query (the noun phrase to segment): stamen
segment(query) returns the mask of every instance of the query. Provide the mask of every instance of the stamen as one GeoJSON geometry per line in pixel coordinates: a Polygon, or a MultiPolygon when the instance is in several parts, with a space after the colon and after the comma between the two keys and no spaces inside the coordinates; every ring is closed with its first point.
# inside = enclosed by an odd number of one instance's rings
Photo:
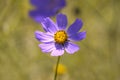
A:
{"type": "Polygon", "coordinates": [[[61,31],[57,31],[54,36],[54,41],[55,39],[56,43],[62,44],[65,43],[65,40],[66,42],[68,37],[65,31],[63,30],[59,30],[61,31]]]}

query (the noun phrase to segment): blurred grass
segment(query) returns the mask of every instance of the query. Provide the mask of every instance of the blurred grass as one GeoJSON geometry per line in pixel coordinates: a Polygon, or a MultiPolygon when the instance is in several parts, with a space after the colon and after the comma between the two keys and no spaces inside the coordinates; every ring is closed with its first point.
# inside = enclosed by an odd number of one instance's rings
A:
{"type": "MultiPolygon", "coordinates": [[[[61,12],[67,15],[69,22],[69,26],[76,18],[80,18],[84,21],[84,25],[82,30],[86,30],[87,32],[87,38],[81,42],[76,43],[79,44],[81,48],[81,50],[73,55],[69,55],[65,53],[65,54],[61,59],[61,63],[65,65],[67,68],[68,72],[63,76],[61,80],[120,80],[120,36],[119,38],[120,30],[120,1],[118,0],[74,0],[76,1],[71,0],[67,0],[67,5],[61,12]]],[[[34,38],[34,31],[37,30],[41,30],[41,29],[40,25],[33,20],[28,16],[28,12],[30,9],[31,5],[30,5],[28,0],[0,0],[0,80],[52,80],[54,73],[52,69],[56,62],[56,57],[52,57],[47,54],[43,54],[39,48],[38,46],[39,42],[34,38]]]]}

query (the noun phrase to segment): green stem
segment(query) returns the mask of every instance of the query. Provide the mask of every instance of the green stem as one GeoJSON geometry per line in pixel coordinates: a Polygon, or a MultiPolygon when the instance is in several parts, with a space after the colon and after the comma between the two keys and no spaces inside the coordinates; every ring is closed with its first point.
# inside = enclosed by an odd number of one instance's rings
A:
{"type": "Polygon", "coordinates": [[[55,72],[54,79],[55,80],[57,79],[57,75],[58,65],[60,60],[60,56],[59,55],[57,60],[55,72]]]}

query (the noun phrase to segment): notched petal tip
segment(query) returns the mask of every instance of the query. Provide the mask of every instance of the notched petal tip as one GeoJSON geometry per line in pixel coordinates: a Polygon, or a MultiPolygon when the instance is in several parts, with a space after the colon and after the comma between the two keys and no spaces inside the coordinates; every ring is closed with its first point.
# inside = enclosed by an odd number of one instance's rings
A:
{"type": "Polygon", "coordinates": [[[62,56],[64,54],[64,50],[62,45],[55,43],[55,49],[51,52],[51,56],[62,56]]]}
{"type": "Polygon", "coordinates": [[[82,31],[81,33],[80,31],[79,37],[80,35],[80,40],[82,40],[86,38],[86,31],[82,31]]]}
{"type": "Polygon", "coordinates": [[[64,50],[58,50],[56,49],[52,51],[51,56],[62,56],[64,54],[64,50]]]}
{"type": "Polygon", "coordinates": [[[34,34],[35,34],[35,38],[39,41],[41,41],[42,37],[41,39],[42,34],[41,36],[42,32],[38,31],[35,31],[34,34]]]}
{"type": "Polygon", "coordinates": [[[86,37],[86,33],[88,32],[84,31],[82,32],[83,38],[84,40],[86,37]]]}
{"type": "Polygon", "coordinates": [[[53,36],[52,35],[48,33],[44,33],[39,31],[35,31],[35,36],[38,41],[43,42],[53,42],[54,40],[53,36]]]}
{"type": "Polygon", "coordinates": [[[53,20],[48,17],[47,17],[43,19],[45,20],[41,22],[42,26],[49,32],[54,34],[58,29],[57,25],[52,21],[53,20]]]}
{"type": "Polygon", "coordinates": [[[86,38],[86,31],[82,31],[84,32],[80,32],[72,35],[70,37],[69,35],[69,40],[78,41],[80,41],[86,38]]]}

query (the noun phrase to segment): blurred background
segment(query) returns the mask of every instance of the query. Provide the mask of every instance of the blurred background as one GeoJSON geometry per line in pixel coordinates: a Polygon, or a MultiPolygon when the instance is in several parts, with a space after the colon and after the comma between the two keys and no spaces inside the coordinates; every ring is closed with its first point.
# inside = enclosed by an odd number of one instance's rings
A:
{"type": "MultiPolygon", "coordinates": [[[[86,39],[76,44],[80,44],[81,50],[72,55],[70,55],[66,53],[61,58],[60,62],[62,65],[62,73],[58,74],[58,80],[120,80],[120,26],[120,0],[67,0],[67,6],[63,9],[59,12],[61,12],[67,15],[68,19],[69,25],[73,23],[76,18],[80,18],[82,19],[84,24],[82,30],[80,31],[87,31],[87,35],[86,39]]],[[[53,69],[56,63],[57,59],[57,57],[52,57],[48,54],[43,54],[38,46],[39,42],[35,39],[34,32],[37,30],[42,30],[41,25],[37,23],[31,18],[28,16],[28,12],[31,8],[31,3],[30,5],[29,0],[0,0],[0,80],[53,80],[54,73],[54,69],[53,69]]],[[[55,20],[55,17],[53,17],[53,20],[55,20]]]]}

